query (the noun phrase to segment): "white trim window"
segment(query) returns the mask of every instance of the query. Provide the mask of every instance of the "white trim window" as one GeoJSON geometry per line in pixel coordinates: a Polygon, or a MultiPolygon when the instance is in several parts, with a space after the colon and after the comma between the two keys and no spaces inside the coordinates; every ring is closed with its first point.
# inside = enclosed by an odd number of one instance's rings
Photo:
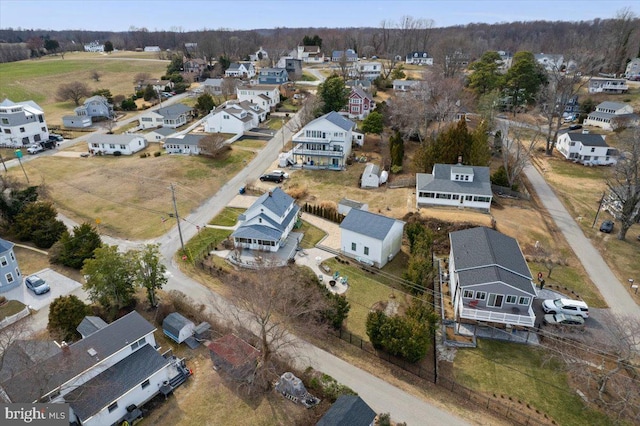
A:
{"type": "Polygon", "coordinates": [[[476,299],[481,300],[485,300],[486,298],[486,292],[482,291],[476,291],[475,296],[476,299]]]}
{"type": "Polygon", "coordinates": [[[513,295],[507,295],[506,298],[505,303],[508,304],[516,304],[517,302],[517,296],[513,295]]]}
{"type": "Polygon", "coordinates": [[[523,296],[519,298],[519,304],[522,305],[528,306],[530,303],[530,297],[525,297],[523,296]]]}
{"type": "Polygon", "coordinates": [[[470,299],[472,299],[474,295],[474,292],[471,290],[464,290],[463,293],[463,298],[470,299]]]}

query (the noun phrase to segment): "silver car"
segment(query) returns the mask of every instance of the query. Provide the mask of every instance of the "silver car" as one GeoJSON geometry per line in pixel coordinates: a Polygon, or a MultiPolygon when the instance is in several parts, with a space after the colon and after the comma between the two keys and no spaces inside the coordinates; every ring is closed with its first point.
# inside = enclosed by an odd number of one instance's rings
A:
{"type": "Polygon", "coordinates": [[[31,275],[25,279],[25,283],[27,288],[31,290],[37,295],[41,295],[46,293],[50,291],[50,287],[43,279],[36,275],[31,275]]]}

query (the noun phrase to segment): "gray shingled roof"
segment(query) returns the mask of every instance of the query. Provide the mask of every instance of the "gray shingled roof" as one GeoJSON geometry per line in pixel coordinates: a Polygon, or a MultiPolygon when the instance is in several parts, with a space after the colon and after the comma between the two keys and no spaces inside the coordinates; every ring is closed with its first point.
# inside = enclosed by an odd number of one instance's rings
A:
{"type": "Polygon", "coordinates": [[[286,210],[295,200],[287,194],[279,187],[275,187],[275,188],[259,197],[248,210],[258,209],[263,206],[278,216],[282,216],[286,210]]]}
{"type": "Polygon", "coordinates": [[[600,108],[604,109],[608,109],[617,110],[624,108],[628,104],[623,103],[608,101],[604,101],[597,105],[596,109],[600,108]]]}
{"type": "Polygon", "coordinates": [[[155,129],[151,132],[157,133],[161,135],[166,137],[167,136],[176,133],[176,130],[172,128],[168,127],[161,127],[156,129],[155,129]]]}
{"type": "Polygon", "coordinates": [[[324,119],[341,128],[346,131],[352,130],[355,126],[355,123],[347,119],[337,112],[333,111],[320,117],[314,120],[310,124],[311,124],[324,119]]]}
{"type": "Polygon", "coordinates": [[[369,426],[374,420],[376,416],[376,412],[362,400],[359,396],[351,395],[341,395],[318,422],[315,426],[369,426]]]}
{"type": "Polygon", "coordinates": [[[382,241],[388,234],[392,227],[398,220],[358,209],[351,209],[340,225],[340,228],[343,229],[370,237],[382,241]]]}
{"type": "Polygon", "coordinates": [[[571,141],[580,142],[585,146],[606,147],[610,146],[605,142],[604,136],[597,134],[587,134],[579,132],[573,133],[567,133],[571,141]]]}
{"type": "Polygon", "coordinates": [[[61,351],[41,362],[35,363],[29,368],[22,371],[10,379],[2,383],[2,387],[12,401],[31,402],[65,383],[74,377],[91,368],[99,362],[108,358],[118,351],[154,331],[155,327],[147,321],[137,312],[134,311],[113,322],[106,327],[83,339],[70,345],[68,353],[61,351]],[[95,350],[96,356],[91,356],[87,351],[91,348],[95,350]]]}
{"type": "Polygon", "coordinates": [[[176,118],[180,116],[193,110],[192,108],[180,103],[172,105],[167,107],[161,108],[155,111],[155,112],[159,114],[165,118],[176,118]]]}
{"type": "Polygon", "coordinates": [[[433,174],[422,174],[420,173],[416,175],[418,191],[438,192],[492,196],[489,168],[480,166],[467,166],[440,164],[435,164],[433,170],[433,174]],[[474,176],[473,182],[465,181],[455,181],[451,180],[451,169],[456,170],[458,167],[464,173],[468,173],[471,168],[474,176]]]}
{"type": "Polygon", "coordinates": [[[146,344],[133,353],[95,377],[64,396],[65,402],[69,403],[75,413],[83,422],[114,402],[127,392],[139,386],[144,381],[167,366],[172,360],[163,358],[151,345],[146,344]]]}
{"type": "Polygon", "coordinates": [[[450,233],[450,241],[456,269],[459,275],[459,282],[462,287],[479,283],[501,281],[534,295],[536,294],[531,281],[531,274],[516,240],[489,228],[483,227],[477,227],[450,233]]]}
{"type": "Polygon", "coordinates": [[[185,326],[190,324],[194,327],[194,323],[179,313],[173,312],[165,317],[163,321],[163,329],[175,336],[179,336],[180,330],[185,326]]]}
{"type": "MultiPolygon", "coordinates": [[[[294,205],[294,207],[284,219],[279,223],[273,220],[265,214],[259,214],[254,217],[262,219],[263,224],[252,222],[245,225],[240,225],[231,236],[233,238],[251,238],[269,240],[279,240],[285,228],[299,211],[299,206],[294,205]]],[[[274,189],[258,198],[247,211],[244,215],[253,217],[256,210],[260,210],[264,208],[272,212],[278,217],[282,217],[286,210],[295,200],[278,187],[274,189]]]]}
{"type": "Polygon", "coordinates": [[[81,322],[76,329],[84,338],[107,326],[108,324],[103,320],[99,317],[95,316],[85,316],[81,322]]]}
{"type": "Polygon", "coordinates": [[[184,134],[179,137],[167,138],[165,141],[165,145],[170,145],[172,144],[179,145],[198,146],[200,140],[206,136],[202,135],[184,134]]]}
{"type": "Polygon", "coordinates": [[[358,202],[354,200],[346,199],[348,198],[344,198],[340,200],[339,205],[342,205],[357,209],[359,209],[363,207],[365,203],[358,202]]]}

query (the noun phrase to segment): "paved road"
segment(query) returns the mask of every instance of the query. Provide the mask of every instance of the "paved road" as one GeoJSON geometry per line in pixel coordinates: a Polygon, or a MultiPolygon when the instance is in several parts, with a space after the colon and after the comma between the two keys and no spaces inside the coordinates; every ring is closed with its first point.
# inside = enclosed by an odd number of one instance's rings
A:
{"type": "Polygon", "coordinates": [[[627,316],[640,317],[640,308],[629,296],[623,285],[613,273],[600,254],[593,246],[550,187],[536,168],[529,164],[524,171],[543,204],[570,245],[591,279],[597,287],[613,313],[627,316]]]}

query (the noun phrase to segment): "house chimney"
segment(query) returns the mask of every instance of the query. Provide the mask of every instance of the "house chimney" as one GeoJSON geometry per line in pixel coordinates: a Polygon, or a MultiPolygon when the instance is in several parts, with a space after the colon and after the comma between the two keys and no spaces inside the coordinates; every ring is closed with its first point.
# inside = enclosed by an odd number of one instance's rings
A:
{"type": "Polygon", "coordinates": [[[459,155],[458,158],[458,165],[461,165],[462,163],[462,157],[463,159],[462,155],[459,155]]]}
{"type": "Polygon", "coordinates": [[[269,198],[270,197],[272,196],[272,192],[270,190],[268,193],[269,198]]]}
{"type": "Polygon", "coordinates": [[[70,349],[66,341],[62,341],[60,345],[61,350],[64,355],[69,355],[70,353],[70,349]]]}

